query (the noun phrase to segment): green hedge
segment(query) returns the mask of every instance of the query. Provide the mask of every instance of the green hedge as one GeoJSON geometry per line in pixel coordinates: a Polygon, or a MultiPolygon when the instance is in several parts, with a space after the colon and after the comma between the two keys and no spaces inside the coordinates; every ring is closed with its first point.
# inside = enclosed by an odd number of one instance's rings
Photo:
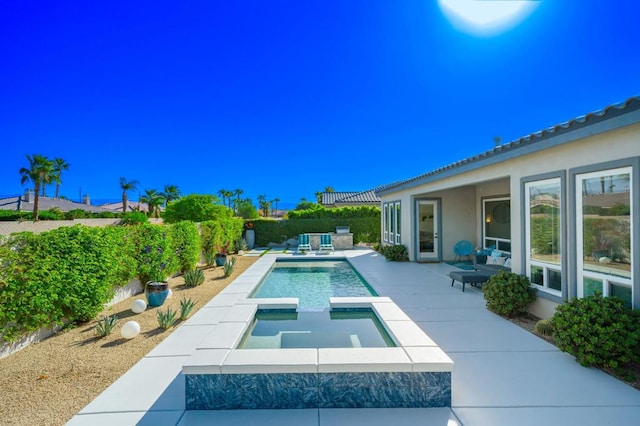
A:
{"type": "MultiPolygon", "coordinates": [[[[93,213],[80,209],[76,209],[66,212],[62,212],[58,209],[54,208],[49,210],[41,210],[39,213],[39,220],[68,220],[86,218],[115,218],[122,217],[122,213],[116,212],[105,212],[93,213]]],[[[0,221],[33,221],[33,213],[25,211],[0,210],[0,221]]]]}
{"type": "Polygon", "coordinates": [[[215,221],[206,221],[200,223],[201,233],[200,231],[201,248],[203,253],[215,254],[221,252],[228,252],[236,247],[236,242],[242,237],[243,221],[241,218],[233,217],[222,217],[215,221]]]}
{"type": "Polygon", "coordinates": [[[332,218],[316,219],[292,219],[279,221],[266,219],[253,221],[256,237],[256,246],[266,246],[270,243],[280,243],[291,238],[296,238],[301,233],[324,232],[335,232],[336,226],[350,226],[350,232],[354,234],[354,244],[363,243],[373,243],[380,240],[380,214],[376,217],[347,218],[343,219],[332,218]]]}
{"type": "Polygon", "coordinates": [[[24,332],[28,332],[53,324],[62,324],[63,319],[86,321],[96,316],[113,295],[114,287],[130,281],[136,269],[133,253],[134,248],[133,241],[125,228],[115,227],[95,228],[78,225],[73,227],[64,227],[38,234],[22,233],[12,236],[2,247],[0,255],[3,259],[0,287],[0,329],[5,340],[14,340],[24,332]]]}
{"type": "Polygon", "coordinates": [[[326,208],[315,204],[314,208],[303,210],[292,210],[287,213],[287,219],[320,219],[329,218],[338,219],[361,218],[369,217],[380,219],[381,212],[379,207],[375,206],[353,206],[334,208],[326,208]]]}
{"type": "MultiPolygon", "coordinates": [[[[0,241],[0,332],[4,340],[13,341],[22,334],[65,321],[87,321],[95,317],[113,297],[115,288],[125,285],[137,275],[143,283],[149,280],[161,280],[180,270],[187,270],[195,266],[199,257],[200,243],[195,223],[185,222],[169,225],[144,224],[131,227],[116,226],[94,227],[78,225],[35,234],[28,232],[14,234],[0,241]]],[[[242,221],[237,219],[234,233],[240,235],[242,221]]]]}

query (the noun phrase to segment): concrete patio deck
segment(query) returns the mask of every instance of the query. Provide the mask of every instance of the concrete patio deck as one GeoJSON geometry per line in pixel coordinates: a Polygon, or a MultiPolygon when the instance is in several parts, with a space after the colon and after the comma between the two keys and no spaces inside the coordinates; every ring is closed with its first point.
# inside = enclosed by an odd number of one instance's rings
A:
{"type": "MultiPolygon", "coordinates": [[[[452,287],[448,272],[457,269],[447,264],[390,263],[375,251],[358,249],[333,253],[346,256],[379,295],[391,297],[456,363],[452,377],[452,408],[376,409],[241,410],[229,411],[185,411],[184,378],[181,372],[182,364],[206,335],[208,328],[223,316],[239,297],[223,291],[216,299],[216,306],[205,306],[67,423],[71,425],[202,425],[207,424],[278,425],[282,424],[330,426],[339,425],[481,425],[591,425],[638,424],[640,420],[640,392],[620,381],[596,369],[581,367],[572,356],[561,352],[554,346],[487,310],[482,292],[470,286],[464,294],[459,287],[452,287]]],[[[251,267],[236,279],[242,282],[257,278],[251,267]]]]}

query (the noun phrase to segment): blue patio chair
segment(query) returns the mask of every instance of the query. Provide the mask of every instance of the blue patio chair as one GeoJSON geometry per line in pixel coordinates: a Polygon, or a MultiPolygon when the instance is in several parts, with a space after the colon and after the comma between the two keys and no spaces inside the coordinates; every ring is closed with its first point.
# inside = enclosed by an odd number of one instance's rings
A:
{"type": "Polygon", "coordinates": [[[473,254],[474,248],[473,244],[467,240],[461,240],[455,244],[454,248],[454,252],[456,256],[455,261],[460,261],[463,256],[467,258],[473,254]]]}
{"type": "Polygon", "coordinates": [[[318,253],[325,251],[333,252],[334,251],[334,247],[332,243],[332,239],[331,235],[327,233],[328,234],[321,234],[320,237],[320,244],[319,248],[318,253]]]}
{"type": "Polygon", "coordinates": [[[309,234],[299,234],[298,239],[298,243],[297,252],[307,251],[311,251],[310,237],[309,234]]]}

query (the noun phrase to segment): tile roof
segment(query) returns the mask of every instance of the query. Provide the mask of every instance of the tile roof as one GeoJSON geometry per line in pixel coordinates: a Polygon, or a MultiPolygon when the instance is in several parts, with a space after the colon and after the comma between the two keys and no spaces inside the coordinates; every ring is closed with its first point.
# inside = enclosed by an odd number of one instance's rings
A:
{"type": "Polygon", "coordinates": [[[381,186],[376,189],[376,194],[381,194],[392,190],[397,187],[408,184],[458,168],[466,165],[484,160],[534,144],[553,137],[579,129],[619,116],[632,112],[640,110],[640,97],[636,96],[627,99],[626,101],[610,105],[602,109],[591,112],[522,137],[518,139],[498,146],[475,156],[467,158],[431,171],[405,180],[398,181],[381,186]]]}
{"type": "Polygon", "coordinates": [[[326,192],[322,193],[322,205],[351,204],[379,204],[381,200],[376,194],[374,190],[366,190],[368,191],[354,192],[326,192]]]}
{"type": "MultiPolygon", "coordinates": [[[[39,199],[39,211],[48,210],[52,208],[57,208],[64,212],[76,209],[80,209],[92,212],[100,212],[113,211],[102,207],[80,203],[63,199],[59,199],[41,196],[39,199]]],[[[23,196],[14,196],[0,199],[0,209],[18,211],[18,204],[20,207],[20,211],[33,211],[33,201],[27,202],[23,196]]]]}

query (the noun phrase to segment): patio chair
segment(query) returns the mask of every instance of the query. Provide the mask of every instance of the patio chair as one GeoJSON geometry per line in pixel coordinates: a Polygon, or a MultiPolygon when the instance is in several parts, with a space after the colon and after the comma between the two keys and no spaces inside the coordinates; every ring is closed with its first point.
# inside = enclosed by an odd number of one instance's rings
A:
{"type": "Polygon", "coordinates": [[[320,244],[319,248],[318,253],[325,251],[333,252],[334,251],[334,247],[332,243],[332,239],[331,235],[327,233],[328,234],[321,234],[320,237],[320,244]]]}
{"type": "Polygon", "coordinates": [[[474,249],[473,245],[470,241],[466,240],[461,240],[455,244],[454,248],[454,252],[456,256],[455,259],[456,262],[462,259],[463,256],[468,258],[473,253],[474,249]]]}
{"type": "Polygon", "coordinates": [[[299,234],[298,237],[298,246],[296,252],[311,251],[310,237],[309,234],[299,234]]]}

